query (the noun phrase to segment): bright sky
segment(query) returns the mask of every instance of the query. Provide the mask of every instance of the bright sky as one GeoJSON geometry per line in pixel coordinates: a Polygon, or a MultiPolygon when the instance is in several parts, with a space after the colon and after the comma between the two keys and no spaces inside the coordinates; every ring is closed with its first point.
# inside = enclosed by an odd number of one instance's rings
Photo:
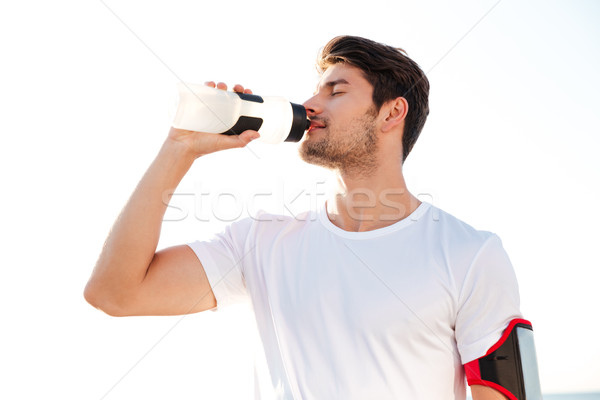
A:
{"type": "MultiPolygon", "coordinates": [[[[513,262],[520,283],[522,310],[534,325],[543,391],[548,392],[600,390],[599,304],[599,204],[600,58],[600,3],[592,0],[543,0],[373,1],[234,2],[96,0],[5,2],[0,7],[0,48],[4,59],[0,65],[0,165],[2,173],[2,278],[0,282],[1,331],[0,398],[158,399],[163,398],[252,399],[253,330],[251,318],[243,307],[183,317],[108,318],[83,301],[82,292],[110,226],[169,131],[168,109],[178,80],[200,83],[210,79],[243,84],[262,95],[280,95],[300,104],[311,95],[318,79],[313,65],[320,47],[337,34],[360,35],[405,49],[427,72],[431,83],[431,115],[405,169],[410,191],[478,228],[498,232],[513,262]]],[[[231,220],[263,207],[277,213],[285,202],[292,213],[315,205],[330,175],[297,159],[295,144],[269,146],[253,142],[249,149],[233,150],[198,160],[174,196],[181,211],[172,209],[163,230],[160,248],[208,237],[231,220]],[[240,203],[218,193],[236,193],[240,203]],[[273,196],[253,196],[267,191],[273,196]],[[209,223],[200,220],[215,214],[209,223]]]]}

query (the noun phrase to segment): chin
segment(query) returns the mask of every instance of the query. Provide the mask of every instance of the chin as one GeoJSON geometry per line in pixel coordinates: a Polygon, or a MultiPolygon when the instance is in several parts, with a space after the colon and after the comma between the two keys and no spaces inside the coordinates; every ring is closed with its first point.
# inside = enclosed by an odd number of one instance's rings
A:
{"type": "Polygon", "coordinates": [[[333,170],[338,167],[334,160],[329,157],[321,152],[316,148],[312,146],[314,142],[309,144],[304,140],[298,150],[300,158],[304,161],[310,164],[326,168],[327,169],[333,170]]]}

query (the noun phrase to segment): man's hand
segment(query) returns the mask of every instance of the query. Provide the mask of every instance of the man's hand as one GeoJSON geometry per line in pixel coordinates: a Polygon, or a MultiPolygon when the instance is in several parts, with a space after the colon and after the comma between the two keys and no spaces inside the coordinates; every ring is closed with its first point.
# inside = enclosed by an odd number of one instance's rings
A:
{"type": "MultiPolygon", "coordinates": [[[[257,131],[250,130],[246,131],[239,135],[224,135],[178,129],[171,127],[167,140],[183,147],[194,159],[207,154],[226,149],[244,147],[251,141],[261,136],[257,131]]],[[[221,82],[217,84],[213,81],[204,83],[205,85],[223,90],[227,90],[227,85],[221,82]]],[[[245,89],[242,85],[236,84],[233,89],[235,92],[252,94],[251,89],[245,89]]]]}

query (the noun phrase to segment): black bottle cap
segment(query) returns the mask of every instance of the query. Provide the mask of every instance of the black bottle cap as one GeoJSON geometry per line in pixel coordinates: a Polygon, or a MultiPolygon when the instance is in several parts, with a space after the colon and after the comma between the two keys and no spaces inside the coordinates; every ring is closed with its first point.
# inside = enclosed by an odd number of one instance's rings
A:
{"type": "Polygon", "coordinates": [[[307,115],[305,107],[301,105],[293,103],[290,103],[292,107],[293,114],[293,118],[291,128],[288,137],[284,140],[287,142],[297,142],[301,140],[305,132],[310,126],[310,122],[307,118],[307,115]]]}

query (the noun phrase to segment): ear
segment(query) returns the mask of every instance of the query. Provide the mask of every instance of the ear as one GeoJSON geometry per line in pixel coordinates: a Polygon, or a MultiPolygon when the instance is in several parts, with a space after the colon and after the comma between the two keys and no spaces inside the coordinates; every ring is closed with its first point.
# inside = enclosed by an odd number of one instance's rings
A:
{"type": "Polygon", "coordinates": [[[399,96],[398,98],[388,101],[382,108],[384,118],[383,123],[381,129],[384,132],[388,132],[396,128],[401,125],[403,126],[403,123],[406,117],[408,110],[408,103],[405,98],[399,96]]]}

